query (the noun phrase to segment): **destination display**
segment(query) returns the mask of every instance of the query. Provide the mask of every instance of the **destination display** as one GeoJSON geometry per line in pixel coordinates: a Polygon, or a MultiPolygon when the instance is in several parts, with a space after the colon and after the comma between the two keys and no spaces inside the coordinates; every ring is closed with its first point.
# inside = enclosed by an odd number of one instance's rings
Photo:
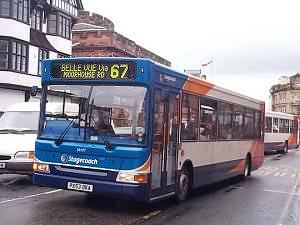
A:
{"type": "Polygon", "coordinates": [[[136,78],[136,66],[134,62],[127,61],[111,62],[73,62],[67,61],[69,62],[53,62],[51,66],[51,75],[53,78],[68,79],[74,79],[95,80],[131,80],[136,78]]]}

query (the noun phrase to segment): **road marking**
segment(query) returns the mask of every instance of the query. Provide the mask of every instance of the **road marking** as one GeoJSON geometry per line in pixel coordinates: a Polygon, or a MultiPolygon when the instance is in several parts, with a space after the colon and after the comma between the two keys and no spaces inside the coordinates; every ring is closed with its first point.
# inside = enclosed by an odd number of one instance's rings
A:
{"type": "Polygon", "coordinates": [[[264,175],[267,176],[271,174],[273,172],[267,171],[267,173],[266,171],[264,175]]]}
{"type": "Polygon", "coordinates": [[[300,194],[300,193],[295,192],[291,192],[281,191],[268,189],[264,189],[265,192],[269,192],[282,194],[293,195],[299,196],[300,194]]]}
{"type": "Polygon", "coordinates": [[[286,217],[287,217],[288,213],[288,211],[292,203],[293,199],[296,199],[297,200],[300,193],[297,192],[297,186],[298,186],[300,182],[300,178],[299,175],[296,179],[291,191],[286,193],[290,194],[289,195],[286,201],[284,206],[281,211],[281,215],[280,216],[278,225],[279,224],[283,224],[286,217]]]}
{"type": "Polygon", "coordinates": [[[156,210],[158,211],[154,211],[144,216],[143,217],[144,220],[148,220],[153,217],[159,215],[161,212],[161,210],[156,210]]]}
{"type": "Polygon", "coordinates": [[[7,200],[3,201],[0,201],[0,205],[4,205],[4,204],[16,201],[24,200],[27,199],[37,197],[37,196],[48,195],[59,192],[60,191],[62,191],[62,189],[57,189],[59,190],[56,190],[45,192],[40,193],[32,195],[21,197],[7,200]]]}

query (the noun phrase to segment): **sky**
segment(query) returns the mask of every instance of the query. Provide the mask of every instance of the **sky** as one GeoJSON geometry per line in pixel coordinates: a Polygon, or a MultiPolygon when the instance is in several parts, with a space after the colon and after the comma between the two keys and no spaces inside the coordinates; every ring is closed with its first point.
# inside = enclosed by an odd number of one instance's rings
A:
{"type": "Polygon", "coordinates": [[[208,80],[218,85],[261,100],[268,102],[270,98],[269,90],[271,86],[277,82],[279,77],[283,75],[293,75],[300,71],[300,21],[299,17],[300,1],[284,0],[279,1],[259,0],[187,0],[183,1],[173,0],[130,0],[126,1],[118,0],[101,1],[97,0],[82,0],[85,9],[106,17],[113,21],[116,32],[120,33],[153,52],[171,61],[173,68],[180,71],[187,69],[201,69],[208,76],[208,80]],[[201,65],[210,61],[213,62],[206,67],[201,67],[201,65]]]}

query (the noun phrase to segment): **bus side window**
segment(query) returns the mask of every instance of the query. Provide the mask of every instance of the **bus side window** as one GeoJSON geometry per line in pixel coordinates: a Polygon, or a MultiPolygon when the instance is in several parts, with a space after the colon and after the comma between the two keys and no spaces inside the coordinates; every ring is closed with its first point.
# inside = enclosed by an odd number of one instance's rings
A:
{"type": "Polygon", "coordinates": [[[231,104],[225,103],[219,103],[218,108],[218,131],[218,138],[222,140],[229,140],[233,138],[233,107],[231,104]]]}
{"type": "Polygon", "coordinates": [[[266,117],[265,122],[265,132],[270,133],[272,132],[272,118],[270,117],[266,117]]]}
{"type": "Polygon", "coordinates": [[[181,139],[184,141],[197,141],[198,137],[198,119],[199,111],[198,113],[199,107],[199,98],[196,96],[188,94],[183,94],[182,97],[182,108],[181,135],[181,139]]]}
{"type": "Polygon", "coordinates": [[[278,118],[273,118],[273,123],[272,132],[274,133],[278,133],[279,131],[279,127],[278,118]]]}
{"type": "Polygon", "coordinates": [[[243,132],[244,128],[243,129],[244,113],[244,108],[242,106],[234,105],[233,123],[233,139],[242,139],[243,135],[242,136],[243,132]]]}
{"type": "Polygon", "coordinates": [[[217,112],[217,101],[211,100],[207,98],[201,96],[200,101],[200,141],[204,141],[213,140],[216,138],[216,134],[217,112]]]}

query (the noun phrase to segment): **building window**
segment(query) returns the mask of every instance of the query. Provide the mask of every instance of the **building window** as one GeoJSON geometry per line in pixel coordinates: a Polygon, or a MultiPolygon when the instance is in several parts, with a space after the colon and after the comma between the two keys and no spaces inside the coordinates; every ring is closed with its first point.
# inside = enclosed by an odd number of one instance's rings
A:
{"type": "Polygon", "coordinates": [[[29,0],[0,0],[0,17],[10,17],[22,22],[28,23],[29,21],[29,0]]]}
{"type": "Polygon", "coordinates": [[[28,57],[28,45],[19,42],[13,41],[11,43],[11,69],[14,71],[26,73],[28,70],[27,71],[28,57]]]}
{"type": "Polygon", "coordinates": [[[198,127],[199,107],[199,98],[196,96],[191,95],[187,94],[183,94],[182,103],[182,111],[181,132],[181,139],[184,141],[192,141],[190,140],[196,141],[198,138],[198,127]]]}
{"type": "Polygon", "coordinates": [[[58,26],[58,35],[68,39],[70,39],[71,26],[71,22],[70,18],[66,17],[62,15],[59,15],[58,26]]]}
{"type": "Polygon", "coordinates": [[[77,10],[78,6],[76,0],[54,0],[52,1],[53,6],[54,6],[64,11],[68,14],[72,15],[73,16],[77,16],[77,10]]]}
{"type": "Polygon", "coordinates": [[[11,16],[10,15],[10,0],[0,0],[0,16],[7,17],[11,16]]]}
{"type": "Polygon", "coordinates": [[[18,41],[12,40],[11,41],[7,40],[0,40],[0,69],[3,70],[10,70],[18,72],[27,73],[28,69],[28,45],[24,43],[18,41]]]}
{"type": "Polygon", "coordinates": [[[32,15],[31,18],[31,28],[35,29],[36,30],[42,31],[42,19],[43,13],[41,9],[33,9],[32,15]]]}
{"type": "Polygon", "coordinates": [[[49,57],[49,53],[48,50],[43,49],[39,49],[39,61],[38,74],[41,75],[42,71],[42,64],[43,60],[48,58],[49,57]]]}
{"type": "Polygon", "coordinates": [[[47,29],[49,34],[55,34],[56,36],[57,32],[57,14],[49,14],[47,24],[48,22],[48,26],[47,29]]]}
{"type": "Polygon", "coordinates": [[[6,40],[0,40],[0,70],[7,70],[8,68],[8,57],[9,51],[8,53],[9,46],[9,42],[6,40]]]}
{"type": "Polygon", "coordinates": [[[68,17],[61,14],[49,14],[48,21],[48,25],[47,29],[49,34],[52,34],[60,36],[64,38],[69,39],[71,38],[71,18],[68,17]]]}

